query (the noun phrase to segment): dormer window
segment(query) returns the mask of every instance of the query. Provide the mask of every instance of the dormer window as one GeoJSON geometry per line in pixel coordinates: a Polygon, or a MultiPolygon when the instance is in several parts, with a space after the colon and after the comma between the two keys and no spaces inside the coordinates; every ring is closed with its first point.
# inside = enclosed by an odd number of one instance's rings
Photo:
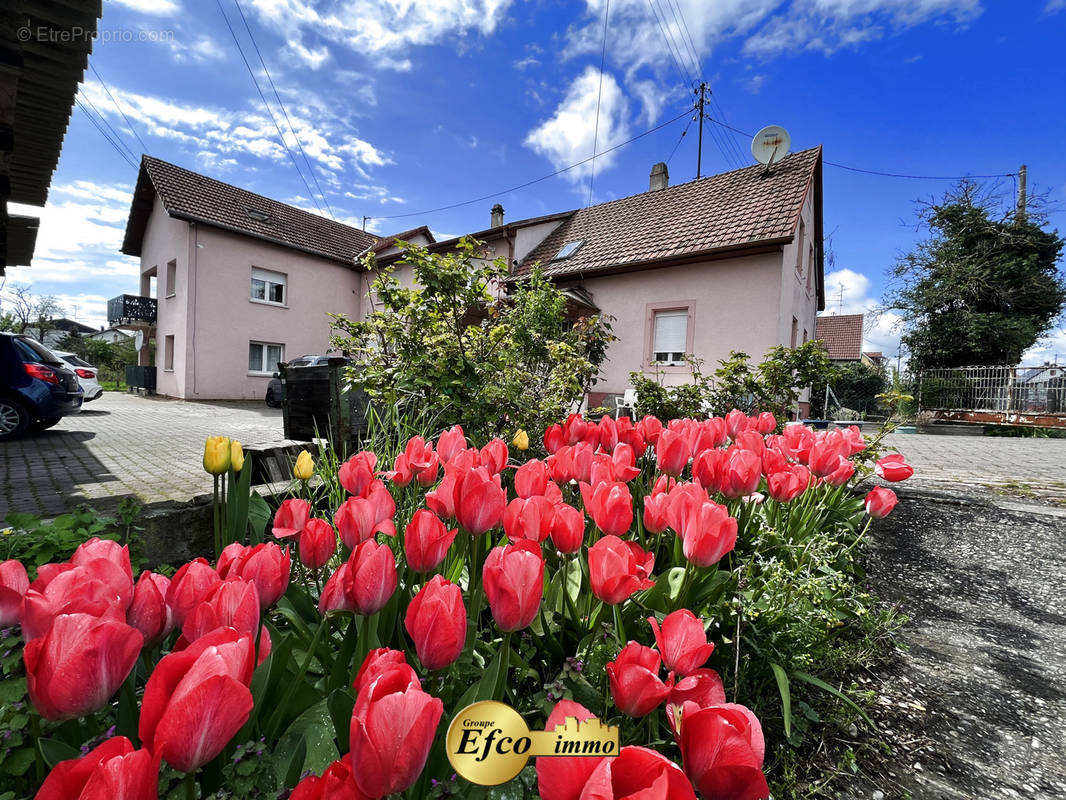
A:
{"type": "Polygon", "coordinates": [[[271,222],[271,215],[266,211],[250,207],[246,207],[245,211],[249,218],[260,222],[267,223],[271,222]]]}
{"type": "Polygon", "coordinates": [[[557,261],[566,259],[574,255],[580,248],[584,244],[583,240],[574,240],[576,241],[567,242],[552,259],[552,261],[557,261]]]}

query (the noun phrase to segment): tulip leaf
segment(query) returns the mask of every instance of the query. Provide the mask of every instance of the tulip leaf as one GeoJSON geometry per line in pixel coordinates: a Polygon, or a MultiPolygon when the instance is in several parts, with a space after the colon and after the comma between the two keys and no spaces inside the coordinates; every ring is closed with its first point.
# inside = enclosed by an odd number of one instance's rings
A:
{"type": "Polygon", "coordinates": [[[349,748],[350,722],[355,702],[355,697],[349,689],[337,689],[326,698],[326,702],[336,735],[337,745],[340,752],[348,752],[349,748]]]}
{"type": "Polygon", "coordinates": [[[500,679],[500,675],[505,659],[505,647],[502,643],[494,657],[484,673],[478,685],[478,689],[476,695],[476,701],[492,700],[498,683],[500,679]]]}
{"type": "Polygon", "coordinates": [[[252,545],[262,542],[265,529],[272,516],[271,510],[265,499],[257,493],[250,493],[247,514],[248,524],[251,530],[250,539],[252,545]]]}
{"type": "Polygon", "coordinates": [[[791,739],[791,707],[790,690],[788,677],[784,669],[778,663],[771,663],[770,665],[773,671],[781,698],[782,704],[783,721],[786,739],[791,739]]]}
{"type": "Polygon", "coordinates": [[[660,574],[655,586],[649,589],[643,594],[642,603],[649,608],[666,614],[676,609],[678,600],[683,586],[685,571],[684,567],[677,566],[671,568],[660,574]]]}
{"type": "Polygon", "coordinates": [[[60,741],[53,739],[42,738],[38,740],[38,746],[45,762],[49,768],[54,767],[58,762],[80,757],[81,753],[79,749],[60,741]]]}
{"type": "Polygon", "coordinates": [[[327,699],[323,699],[299,715],[282,734],[274,751],[276,776],[287,787],[294,787],[302,773],[309,771],[319,775],[340,755],[335,743],[335,724],[327,699]]]}

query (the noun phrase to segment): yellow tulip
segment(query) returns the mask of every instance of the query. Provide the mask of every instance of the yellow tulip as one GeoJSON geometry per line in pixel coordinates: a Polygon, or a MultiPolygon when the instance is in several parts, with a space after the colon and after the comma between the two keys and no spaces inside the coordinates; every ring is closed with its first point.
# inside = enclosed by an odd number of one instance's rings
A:
{"type": "Polygon", "coordinates": [[[511,442],[518,450],[523,451],[527,450],[529,446],[529,437],[525,430],[519,429],[511,442]]]}
{"type": "Polygon", "coordinates": [[[230,438],[223,436],[213,436],[206,439],[203,461],[203,468],[212,475],[220,475],[227,472],[231,464],[231,451],[230,438]]]}
{"type": "Polygon", "coordinates": [[[294,476],[301,481],[306,481],[310,479],[313,474],[313,460],[311,454],[303,449],[298,456],[296,462],[294,469],[294,476]]]}
{"type": "Polygon", "coordinates": [[[240,442],[236,440],[231,440],[231,466],[235,472],[240,472],[243,466],[245,459],[242,446],[240,442]]]}

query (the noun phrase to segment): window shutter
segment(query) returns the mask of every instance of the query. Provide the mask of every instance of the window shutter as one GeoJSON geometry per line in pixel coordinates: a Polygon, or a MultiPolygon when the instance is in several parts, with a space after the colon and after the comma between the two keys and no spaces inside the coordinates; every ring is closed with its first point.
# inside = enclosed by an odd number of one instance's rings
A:
{"type": "Polygon", "coordinates": [[[657,353],[684,353],[687,349],[687,332],[688,312],[683,309],[678,311],[670,311],[656,312],[654,322],[654,343],[653,350],[657,353]]]}

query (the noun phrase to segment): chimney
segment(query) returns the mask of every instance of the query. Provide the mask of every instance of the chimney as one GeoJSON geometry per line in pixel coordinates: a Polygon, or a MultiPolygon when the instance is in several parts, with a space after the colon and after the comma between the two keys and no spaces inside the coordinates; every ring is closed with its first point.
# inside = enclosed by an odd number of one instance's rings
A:
{"type": "Polygon", "coordinates": [[[653,165],[650,175],[650,180],[649,191],[657,191],[668,187],[669,183],[669,175],[666,163],[659,162],[653,165]]]}
{"type": "Polygon", "coordinates": [[[503,225],[504,221],[504,209],[501,204],[497,203],[491,209],[491,227],[495,228],[503,225]]]}

